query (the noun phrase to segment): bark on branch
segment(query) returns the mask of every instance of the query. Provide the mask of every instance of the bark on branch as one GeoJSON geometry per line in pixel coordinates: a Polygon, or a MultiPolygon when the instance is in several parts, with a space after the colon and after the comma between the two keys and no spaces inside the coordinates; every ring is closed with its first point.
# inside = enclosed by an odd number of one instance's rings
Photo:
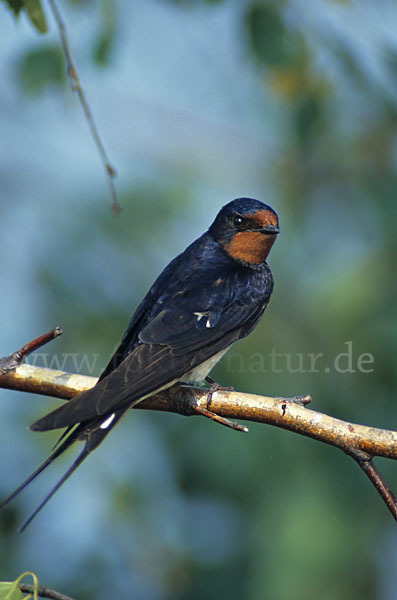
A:
{"type": "MultiPolygon", "coordinates": [[[[210,409],[214,413],[228,419],[236,419],[269,424],[298,433],[339,448],[354,459],[364,471],[386,504],[397,522],[397,503],[393,494],[372,462],[372,458],[376,456],[397,459],[397,432],[347,422],[307,408],[306,404],[310,401],[310,396],[289,398],[261,396],[233,391],[218,390],[212,394],[210,409]]],[[[27,344],[18,351],[0,361],[0,388],[4,388],[46,395],[66,400],[94,386],[97,378],[23,364],[23,359],[34,349],[59,335],[59,327],[27,344]]],[[[177,385],[169,389],[144,400],[135,408],[172,412],[188,416],[192,416],[207,408],[208,389],[181,385],[177,385]]]]}

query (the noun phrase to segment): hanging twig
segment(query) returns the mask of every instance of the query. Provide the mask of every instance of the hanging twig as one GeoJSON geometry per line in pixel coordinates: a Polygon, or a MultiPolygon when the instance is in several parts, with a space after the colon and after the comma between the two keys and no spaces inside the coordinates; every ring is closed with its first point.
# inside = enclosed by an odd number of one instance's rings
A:
{"type": "Polygon", "coordinates": [[[100,138],[91,110],[89,106],[75,65],[72,56],[66,32],[66,28],[55,0],[48,0],[50,6],[59,30],[63,50],[67,66],[67,72],[72,84],[72,89],[77,92],[80,101],[96,145],[105,169],[106,174],[109,185],[112,203],[112,207],[113,213],[117,215],[121,211],[117,198],[114,181],[116,174],[115,170],[111,165],[106,153],[104,146],[100,138]]]}

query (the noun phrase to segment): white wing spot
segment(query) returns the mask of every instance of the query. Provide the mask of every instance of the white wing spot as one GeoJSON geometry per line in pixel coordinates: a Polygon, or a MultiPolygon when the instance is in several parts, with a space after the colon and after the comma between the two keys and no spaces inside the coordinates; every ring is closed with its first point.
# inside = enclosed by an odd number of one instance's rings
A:
{"type": "Polygon", "coordinates": [[[193,314],[197,316],[197,320],[199,323],[201,319],[205,317],[207,317],[206,326],[206,328],[211,328],[212,326],[211,322],[211,318],[209,315],[209,311],[205,312],[194,312],[193,314]]]}
{"type": "Polygon", "coordinates": [[[110,425],[114,419],[115,417],[115,413],[111,414],[100,426],[101,429],[107,429],[110,425]]]}
{"type": "Polygon", "coordinates": [[[197,316],[197,321],[199,322],[202,318],[206,316],[205,313],[199,312],[194,312],[193,314],[197,316]]]}

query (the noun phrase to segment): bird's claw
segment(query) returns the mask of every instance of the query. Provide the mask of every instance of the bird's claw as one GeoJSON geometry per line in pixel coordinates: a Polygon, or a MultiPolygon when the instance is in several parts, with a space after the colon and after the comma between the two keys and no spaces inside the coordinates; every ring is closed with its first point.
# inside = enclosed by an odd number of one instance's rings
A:
{"type": "Polygon", "coordinates": [[[220,391],[235,391],[233,387],[231,386],[224,386],[218,383],[210,377],[208,375],[205,379],[206,382],[210,384],[210,388],[207,397],[207,410],[210,410],[210,406],[211,404],[212,398],[215,392],[220,391]]]}

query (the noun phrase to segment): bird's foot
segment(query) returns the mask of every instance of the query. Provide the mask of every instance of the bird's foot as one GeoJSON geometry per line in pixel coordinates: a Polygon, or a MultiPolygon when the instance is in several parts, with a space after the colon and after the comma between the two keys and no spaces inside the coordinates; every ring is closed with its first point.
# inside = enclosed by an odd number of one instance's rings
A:
{"type": "MultiPolygon", "coordinates": [[[[185,388],[185,386],[176,385],[168,389],[166,393],[171,394],[174,389],[176,393],[176,400],[177,408],[176,412],[189,416],[196,414],[201,415],[234,430],[248,432],[248,428],[236,422],[215,413],[208,408],[213,394],[218,390],[226,390],[230,391],[231,388],[225,388],[206,378],[206,380],[213,388],[209,390],[210,398],[206,400],[207,408],[202,407],[195,396],[194,392],[180,394],[180,387],[185,388]]],[[[191,386],[187,385],[186,390],[190,390],[191,386]]]]}
{"type": "Polygon", "coordinates": [[[224,386],[218,383],[210,377],[208,375],[205,379],[206,382],[210,384],[210,388],[207,397],[207,410],[211,409],[210,408],[211,403],[212,399],[214,393],[218,391],[234,391],[234,388],[230,386],[224,386]]]}
{"type": "Polygon", "coordinates": [[[193,408],[194,411],[210,419],[223,425],[238,431],[248,432],[248,428],[236,422],[221,416],[211,411],[210,407],[212,399],[214,393],[218,391],[234,391],[234,387],[229,387],[223,386],[215,381],[211,378],[207,376],[204,380],[211,385],[207,396],[206,403],[207,407],[203,408],[197,405],[196,404],[193,408]]]}

